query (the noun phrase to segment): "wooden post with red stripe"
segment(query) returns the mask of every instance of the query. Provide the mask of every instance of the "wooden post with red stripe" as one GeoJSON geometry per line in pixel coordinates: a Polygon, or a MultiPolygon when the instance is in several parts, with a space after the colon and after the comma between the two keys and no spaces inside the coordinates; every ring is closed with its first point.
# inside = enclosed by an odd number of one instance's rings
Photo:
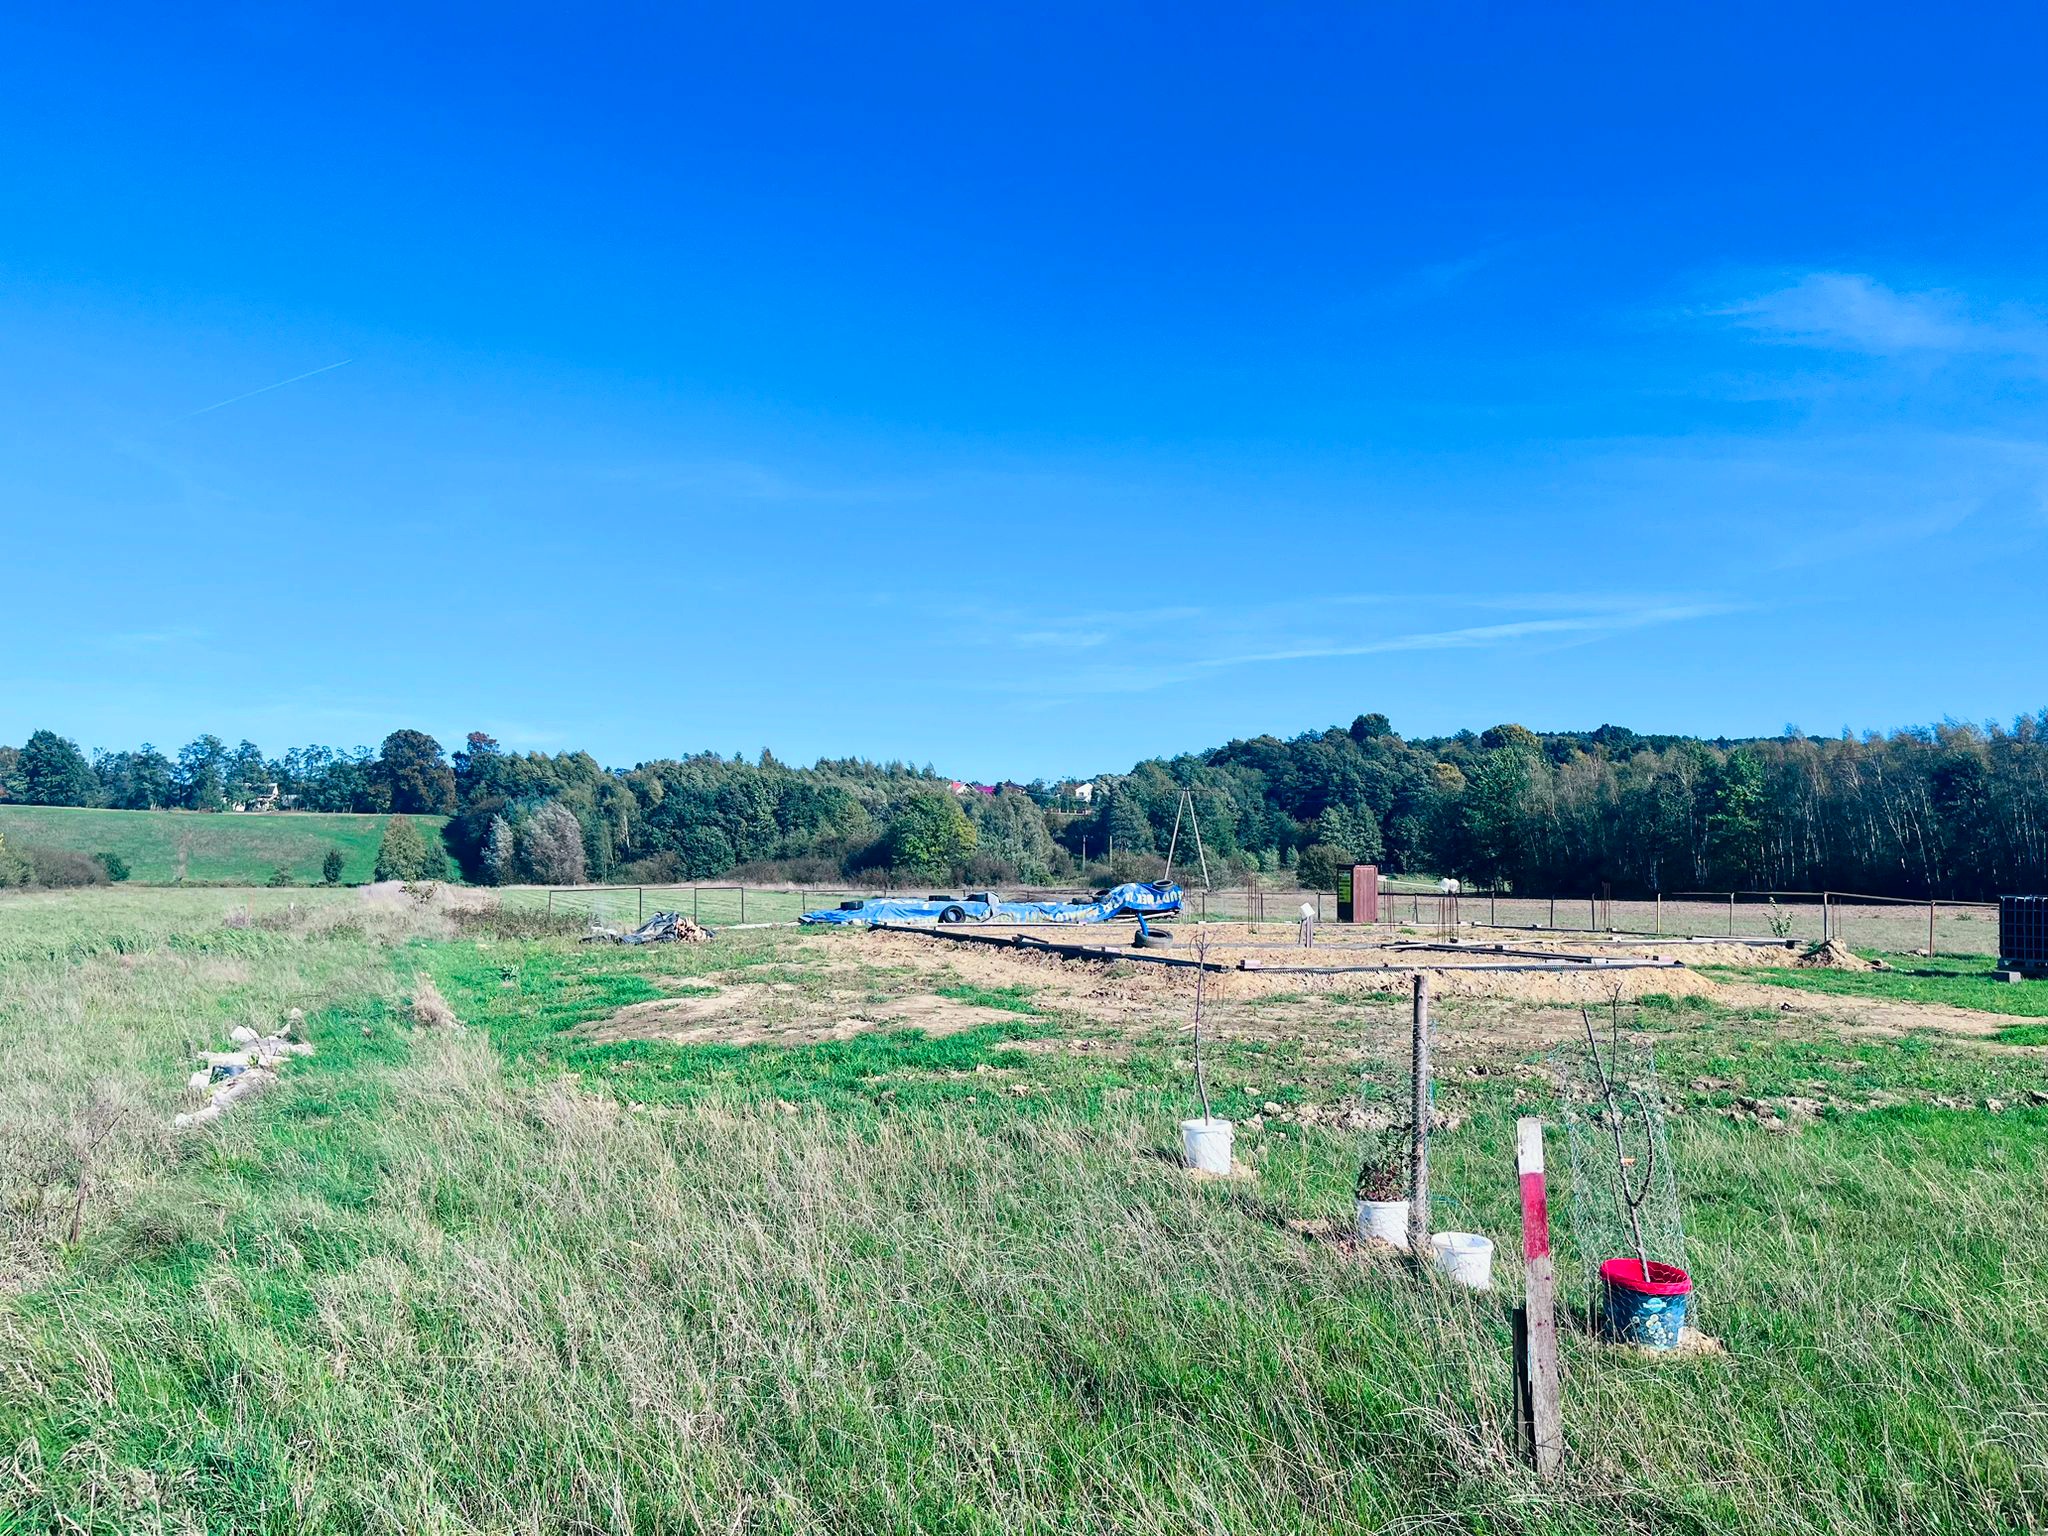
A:
{"type": "Polygon", "coordinates": [[[1547,1479],[1557,1471],[1563,1456],[1560,1380],[1557,1347],[1554,1268],[1550,1244],[1542,1123],[1538,1117],[1518,1119],[1516,1141],[1522,1220],[1525,1300],[1515,1311],[1515,1365],[1516,1413],[1521,1449],[1538,1475],[1547,1479]]]}

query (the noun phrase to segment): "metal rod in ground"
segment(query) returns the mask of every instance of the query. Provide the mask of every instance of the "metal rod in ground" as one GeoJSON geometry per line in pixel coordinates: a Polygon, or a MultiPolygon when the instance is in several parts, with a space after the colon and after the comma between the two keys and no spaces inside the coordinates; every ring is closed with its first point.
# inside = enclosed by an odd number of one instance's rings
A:
{"type": "Polygon", "coordinates": [[[1561,1386],[1557,1348],[1554,1266],[1550,1248],[1542,1122],[1538,1117],[1524,1117],[1517,1120],[1516,1139],[1526,1297],[1516,1314],[1516,1392],[1518,1426],[1523,1452],[1538,1475],[1547,1478],[1556,1472],[1562,1459],[1561,1386]]]}
{"type": "Polygon", "coordinates": [[[1413,980],[1411,1114],[1411,1168],[1408,1236],[1410,1255],[1419,1262],[1426,1261],[1430,1234],[1428,1149],[1430,1122],[1430,1053],[1429,988],[1427,975],[1418,972],[1413,980]]]}

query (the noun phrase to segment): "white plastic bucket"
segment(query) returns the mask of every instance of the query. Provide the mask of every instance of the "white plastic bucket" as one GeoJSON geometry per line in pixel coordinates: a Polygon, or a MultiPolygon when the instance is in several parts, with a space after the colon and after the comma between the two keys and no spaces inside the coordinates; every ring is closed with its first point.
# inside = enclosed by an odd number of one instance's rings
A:
{"type": "Polygon", "coordinates": [[[1384,1243],[1405,1251],[1408,1245],[1408,1228],[1411,1206],[1409,1199],[1380,1201],[1360,1200],[1356,1202],[1355,1231],[1360,1238],[1384,1243]]]}
{"type": "Polygon", "coordinates": [[[1463,1286],[1477,1290],[1491,1289],[1491,1266],[1495,1247],[1491,1240],[1479,1234],[1445,1232],[1436,1234],[1429,1240],[1435,1266],[1463,1286]]]}
{"type": "Polygon", "coordinates": [[[1221,1118],[1197,1119],[1181,1121],[1185,1161],[1191,1169],[1208,1174],[1227,1175],[1232,1172],[1233,1123],[1221,1118]]]}

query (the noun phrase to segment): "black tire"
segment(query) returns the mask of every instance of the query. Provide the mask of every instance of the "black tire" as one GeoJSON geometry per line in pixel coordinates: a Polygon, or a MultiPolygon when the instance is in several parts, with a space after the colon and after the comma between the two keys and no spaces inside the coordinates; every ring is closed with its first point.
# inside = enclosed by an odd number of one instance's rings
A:
{"type": "Polygon", "coordinates": [[[1149,933],[1141,931],[1133,937],[1133,948],[1168,948],[1174,943],[1174,937],[1169,933],[1156,930],[1149,933]]]}
{"type": "Polygon", "coordinates": [[[965,922],[968,918],[964,908],[956,904],[945,908],[940,914],[938,920],[942,924],[956,924],[965,922]]]}

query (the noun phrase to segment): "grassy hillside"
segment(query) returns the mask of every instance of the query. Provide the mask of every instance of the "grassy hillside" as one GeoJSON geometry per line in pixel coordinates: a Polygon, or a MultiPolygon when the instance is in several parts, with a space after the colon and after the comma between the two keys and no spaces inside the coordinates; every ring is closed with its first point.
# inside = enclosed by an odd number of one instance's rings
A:
{"type": "MultiPolygon", "coordinates": [[[[150,884],[195,883],[262,885],[281,864],[301,883],[319,883],[322,862],[330,847],[343,850],[345,883],[370,881],[386,816],[306,813],[237,814],[172,811],[123,811],[0,804],[0,834],[12,847],[34,846],[119,855],[131,868],[131,881],[150,884]]],[[[414,817],[433,837],[447,818],[414,817]]]]}

